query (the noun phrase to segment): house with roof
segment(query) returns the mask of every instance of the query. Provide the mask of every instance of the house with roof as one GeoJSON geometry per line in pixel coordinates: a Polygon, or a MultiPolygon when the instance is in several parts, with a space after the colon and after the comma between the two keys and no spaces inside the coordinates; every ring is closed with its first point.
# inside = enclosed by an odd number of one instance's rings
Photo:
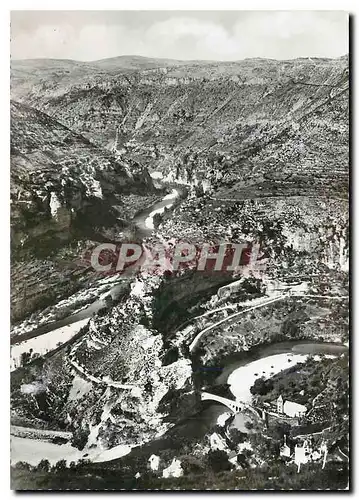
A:
{"type": "Polygon", "coordinates": [[[306,406],[287,400],[284,401],[282,395],[280,395],[277,400],[277,412],[278,414],[282,414],[292,418],[296,417],[300,417],[304,416],[307,411],[307,410],[306,406]]]}
{"type": "Polygon", "coordinates": [[[152,471],[157,471],[159,468],[160,461],[160,457],[154,454],[152,454],[149,459],[149,461],[148,459],[149,465],[152,471]]]}
{"type": "Polygon", "coordinates": [[[306,440],[303,444],[302,446],[296,445],[294,451],[294,461],[295,463],[298,467],[297,472],[300,472],[300,468],[302,464],[306,464],[310,459],[310,454],[311,450],[306,440]]]}
{"type": "Polygon", "coordinates": [[[297,472],[300,472],[301,464],[305,464],[311,461],[317,461],[323,458],[322,469],[324,469],[326,464],[328,451],[327,445],[325,441],[322,442],[319,448],[313,446],[313,441],[311,445],[308,440],[304,440],[303,445],[296,444],[294,451],[294,462],[298,467],[297,472]]]}

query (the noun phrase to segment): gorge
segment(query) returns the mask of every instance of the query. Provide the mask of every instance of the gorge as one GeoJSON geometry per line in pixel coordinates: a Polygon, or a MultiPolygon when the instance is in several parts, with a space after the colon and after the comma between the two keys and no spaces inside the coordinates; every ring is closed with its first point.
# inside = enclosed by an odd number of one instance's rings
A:
{"type": "Polygon", "coordinates": [[[12,62],[12,301],[12,370],[11,383],[13,436],[12,465],[25,461],[33,467],[33,480],[56,481],[59,460],[81,488],[82,473],[98,481],[115,471],[125,475],[118,484],[132,487],[154,481],[177,460],[188,467],[184,475],[191,482],[198,472],[189,457],[195,457],[199,472],[206,478],[211,453],[217,450],[240,457],[232,471],[243,472],[278,466],[279,452],[269,452],[268,441],[282,442],[281,425],[294,440],[295,430],[318,426],[324,434],[335,467],[339,450],[348,453],[348,414],[344,395],[348,393],[349,289],[348,116],[348,56],[335,59],[303,58],[287,61],[252,59],[235,62],[173,62],[136,60],[129,71],[122,58],[93,62],[30,60],[12,62]],[[224,242],[259,244],[263,266],[257,273],[247,265],[234,272],[199,272],[194,269],[149,274],[134,265],[121,274],[100,274],[91,267],[88,257],[98,244],[130,242],[152,246],[159,242],[169,246],[182,242],[214,246],[224,242]],[[203,392],[264,407],[283,385],[282,393],[305,401],[313,417],[300,423],[276,422],[266,431],[245,412],[223,424],[224,406],[200,400],[203,392]],[[159,474],[147,470],[152,454],[160,458],[159,474]],[[67,432],[62,444],[42,432],[67,432]],[[263,395],[250,392],[263,377],[263,395]],[[53,469],[41,470],[43,460],[48,460],[53,469]],[[319,411],[322,407],[330,417],[329,424],[319,411]],[[243,441],[232,436],[234,427],[243,441]],[[301,386],[290,378],[295,372],[301,386]]]}

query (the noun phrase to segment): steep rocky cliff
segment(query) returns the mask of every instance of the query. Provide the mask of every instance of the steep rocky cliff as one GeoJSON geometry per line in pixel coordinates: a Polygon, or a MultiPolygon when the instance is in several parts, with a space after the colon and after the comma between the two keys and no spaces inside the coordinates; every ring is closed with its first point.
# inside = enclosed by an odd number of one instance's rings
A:
{"type": "Polygon", "coordinates": [[[75,261],[80,257],[80,251],[87,240],[100,241],[117,238],[126,223],[122,213],[121,222],[119,211],[123,205],[126,213],[131,213],[131,207],[126,206],[129,194],[133,194],[132,216],[141,208],[149,204],[148,195],[156,192],[146,169],[137,164],[120,161],[110,153],[96,146],[82,136],[72,131],[44,113],[17,102],[11,102],[11,231],[13,272],[12,276],[13,298],[13,317],[17,318],[38,305],[48,305],[53,294],[58,297],[63,286],[68,291],[79,286],[73,274],[76,269],[75,261]],[[52,283],[56,283],[56,290],[48,290],[52,283]]]}

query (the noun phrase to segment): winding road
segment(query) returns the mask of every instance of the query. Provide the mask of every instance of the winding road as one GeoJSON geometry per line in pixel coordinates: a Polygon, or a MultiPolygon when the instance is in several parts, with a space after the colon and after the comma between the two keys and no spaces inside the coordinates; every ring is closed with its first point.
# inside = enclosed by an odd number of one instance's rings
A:
{"type": "MultiPolygon", "coordinates": [[[[270,298],[266,301],[248,308],[242,311],[233,314],[205,328],[205,329],[198,333],[189,346],[190,352],[193,352],[198,343],[203,336],[205,334],[214,329],[220,325],[226,322],[234,319],[252,310],[260,308],[270,304],[288,297],[298,296],[299,297],[313,298],[336,299],[347,299],[347,296],[329,296],[310,294],[305,294],[289,290],[284,294],[270,298]]],[[[224,308],[217,309],[217,311],[223,310],[228,306],[222,307],[224,308]]],[[[206,312],[205,315],[209,315],[206,312]]]]}
{"type": "Polygon", "coordinates": [[[192,352],[204,334],[212,330],[218,326],[224,323],[242,315],[250,311],[270,304],[282,299],[288,295],[287,294],[283,295],[277,296],[266,301],[248,308],[244,310],[233,314],[207,327],[196,335],[196,336],[191,343],[189,347],[190,352],[192,352]]]}

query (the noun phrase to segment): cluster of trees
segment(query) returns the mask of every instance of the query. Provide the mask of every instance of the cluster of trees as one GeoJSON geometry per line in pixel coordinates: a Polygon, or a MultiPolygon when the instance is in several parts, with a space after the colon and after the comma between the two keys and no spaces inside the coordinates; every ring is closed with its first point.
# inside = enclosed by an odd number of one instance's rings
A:
{"type": "Polygon", "coordinates": [[[227,453],[225,451],[221,450],[210,450],[207,455],[207,463],[210,468],[215,472],[225,471],[226,470],[230,470],[232,467],[231,463],[228,461],[229,457],[227,453]]]}
{"type": "Polygon", "coordinates": [[[56,472],[63,471],[67,469],[75,470],[76,468],[90,463],[90,460],[81,459],[77,462],[71,461],[68,466],[65,459],[60,460],[55,464],[51,466],[50,462],[46,459],[42,459],[35,467],[26,462],[21,461],[16,463],[15,468],[19,470],[38,472],[56,472]]]}
{"type": "Polygon", "coordinates": [[[47,460],[40,462],[36,468],[22,462],[11,468],[12,489],[22,490],[39,489],[68,490],[76,489],[109,490],[131,489],[142,490],[264,490],[268,489],[277,490],[341,490],[347,488],[349,477],[348,464],[334,461],[329,461],[323,471],[320,464],[310,463],[303,465],[299,475],[295,464],[284,465],[279,461],[272,463],[268,462],[260,467],[252,468],[244,467],[240,470],[232,470],[232,466],[228,461],[228,455],[223,451],[217,450],[209,452],[202,461],[192,456],[188,458],[188,466],[184,467],[185,474],[179,478],[162,478],[151,472],[141,470],[141,477],[135,478],[134,473],[135,467],[130,470],[119,466],[109,466],[104,464],[72,463],[67,467],[65,461],[60,461],[55,465],[51,467],[47,460]]]}
{"type": "Polygon", "coordinates": [[[250,389],[251,394],[254,395],[258,395],[262,396],[273,390],[274,386],[272,379],[270,379],[266,380],[266,379],[262,377],[257,379],[256,379],[254,384],[250,389]]]}
{"type": "Polygon", "coordinates": [[[34,359],[40,356],[40,354],[36,352],[33,352],[33,349],[31,348],[30,347],[29,351],[23,352],[21,354],[20,366],[24,366],[30,362],[34,359]]]}

